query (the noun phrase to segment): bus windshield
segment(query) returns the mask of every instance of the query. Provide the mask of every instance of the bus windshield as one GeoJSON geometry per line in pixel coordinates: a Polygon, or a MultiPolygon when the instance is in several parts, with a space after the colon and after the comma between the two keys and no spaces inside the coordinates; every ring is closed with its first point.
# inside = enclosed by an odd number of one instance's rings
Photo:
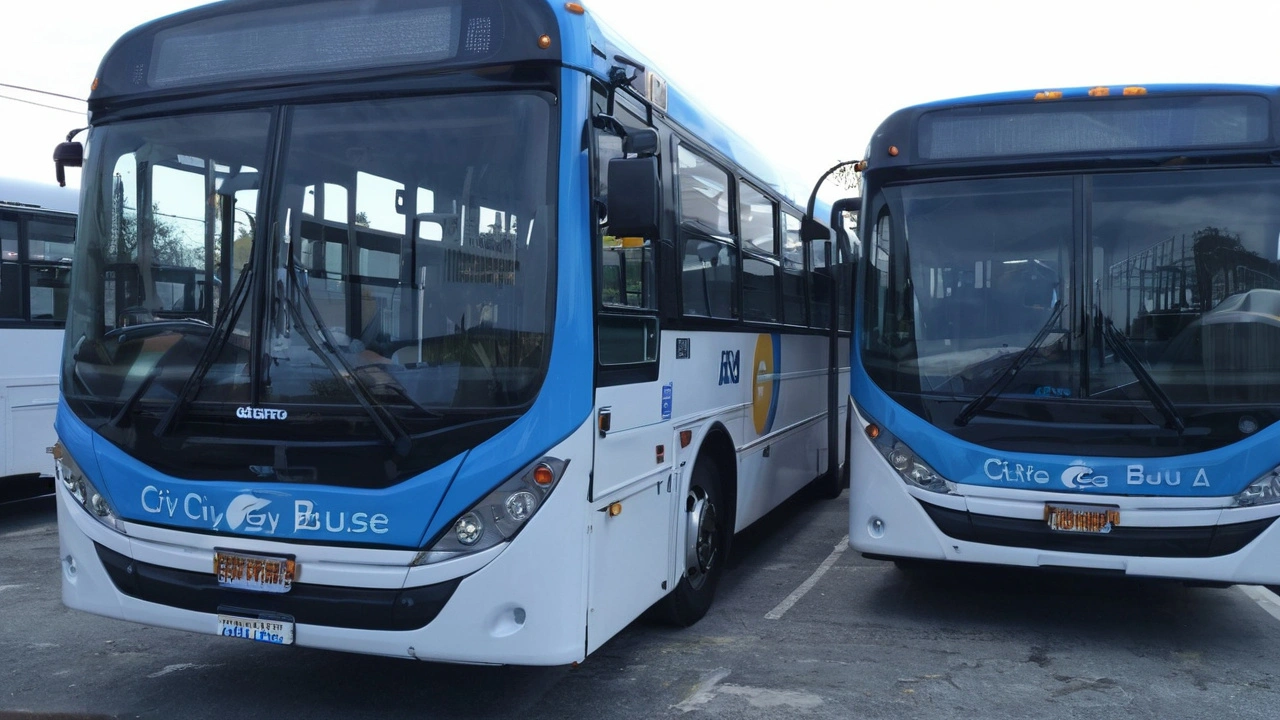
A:
{"type": "Polygon", "coordinates": [[[90,270],[77,275],[63,372],[65,396],[89,423],[125,426],[132,414],[157,423],[179,403],[179,415],[233,417],[271,406],[273,417],[366,419],[367,414],[395,413],[416,432],[502,413],[531,403],[542,382],[549,352],[554,221],[550,172],[552,110],[548,98],[534,92],[321,104],[127,121],[96,127],[86,173],[94,175],[76,255],[90,270]]]}
{"type": "Polygon", "coordinates": [[[1256,168],[967,179],[883,187],[871,197],[868,217],[870,241],[861,346],[869,378],[945,429],[972,400],[988,392],[1042,330],[1046,331],[989,413],[1050,422],[1165,425],[1156,396],[1164,393],[1179,413],[1202,419],[1197,434],[1217,435],[1216,445],[1238,439],[1237,423],[1212,422],[1212,415],[1229,407],[1275,405],[1280,396],[1280,173],[1275,168],[1256,168]]]}

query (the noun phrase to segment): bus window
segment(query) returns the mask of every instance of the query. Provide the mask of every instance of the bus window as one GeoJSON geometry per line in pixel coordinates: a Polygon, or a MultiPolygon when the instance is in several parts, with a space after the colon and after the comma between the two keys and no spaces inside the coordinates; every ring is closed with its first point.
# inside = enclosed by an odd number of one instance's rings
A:
{"type": "Polygon", "coordinates": [[[782,213],[783,225],[781,262],[782,272],[782,322],[791,325],[805,325],[807,321],[806,308],[806,279],[804,245],[800,237],[801,220],[788,213],[782,213]]]}
{"type": "Polygon", "coordinates": [[[739,197],[739,230],[743,252],[743,315],[745,319],[766,322],[775,322],[779,319],[778,304],[779,276],[781,272],[776,253],[775,203],[762,192],[749,184],[742,182],[739,197]]]}
{"type": "Polygon", "coordinates": [[[683,240],[683,258],[681,267],[683,310],[686,315],[732,319],[740,316],[737,304],[739,252],[736,244],[730,236],[728,174],[682,145],[678,150],[677,188],[679,192],[681,232],[686,236],[683,240]]]}
{"type": "Polygon", "coordinates": [[[20,299],[21,270],[18,264],[18,226],[16,222],[0,221],[0,293],[0,318],[20,318],[22,313],[20,299]]]}

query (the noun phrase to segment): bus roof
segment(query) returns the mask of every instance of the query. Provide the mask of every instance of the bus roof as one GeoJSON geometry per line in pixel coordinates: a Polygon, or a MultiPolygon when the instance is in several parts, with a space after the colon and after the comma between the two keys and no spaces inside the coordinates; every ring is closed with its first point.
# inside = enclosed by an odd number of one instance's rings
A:
{"type": "Polygon", "coordinates": [[[659,82],[666,100],[655,103],[655,109],[792,202],[803,208],[808,189],[798,181],[790,181],[740,136],[711,115],[675,85],[668,85],[649,60],[586,9],[554,0],[478,0],[468,3],[426,0],[417,3],[345,2],[307,3],[303,0],[228,0],[175,13],[138,26],[121,37],[103,58],[89,101],[91,117],[104,110],[147,99],[189,96],[196,87],[216,92],[262,87],[296,85],[296,73],[311,73],[318,79],[349,76],[354,72],[404,71],[417,67],[447,70],[477,64],[542,62],[552,58],[606,81],[619,56],[646,68],[634,84],[638,94],[647,98],[652,76],[659,82]],[[439,10],[461,6],[466,17],[493,18],[494,35],[482,34],[449,48],[447,43],[432,51],[390,46],[383,54],[367,49],[387,46],[387,37],[402,37],[393,24],[410,21],[443,28],[439,10]],[[362,34],[375,40],[362,43],[350,65],[329,60],[344,57],[340,52],[321,57],[308,57],[316,35],[331,32],[336,23],[349,22],[347,41],[357,41],[362,34]],[[244,22],[271,23],[294,31],[281,34],[280,43],[288,47],[247,51],[261,45],[227,17],[244,14],[244,22]],[[533,44],[541,32],[548,44],[533,44]]]}
{"type": "Polygon", "coordinates": [[[1037,163],[1072,158],[1129,156],[1170,151],[1253,152],[1274,148],[1280,135],[1280,87],[1221,84],[1168,84],[1160,85],[1121,85],[1014,91],[941,100],[902,108],[888,117],[875,131],[867,152],[868,169],[963,162],[967,164],[999,164],[1036,159],[1037,163]]]}
{"type": "Polygon", "coordinates": [[[1010,91],[937,100],[908,107],[903,110],[929,110],[947,107],[957,107],[1026,102],[1042,102],[1052,99],[1078,99],[1094,97],[1124,97],[1126,89],[1130,90],[1129,97],[1137,94],[1149,96],[1181,95],[1240,94],[1258,94],[1276,96],[1280,91],[1280,87],[1270,86],[1227,84],[1156,84],[1152,85],[1106,85],[1066,88],[1050,88],[1010,91]]]}
{"type": "MultiPolygon", "coordinates": [[[[602,80],[607,80],[610,68],[618,64],[613,58],[620,55],[643,66],[646,71],[635,82],[636,89],[643,97],[648,95],[648,74],[656,75],[664,88],[666,97],[665,108],[658,102],[655,109],[755,176],[756,180],[764,183],[803,209],[809,189],[797,180],[787,177],[748,142],[704,108],[677,85],[666,83],[666,76],[619,34],[587,10],[589,42],[565,46],[565,63],[587,71],[602,80]]],[[[575,19],[560,7],[562,25],[575,19]]]]}
{"type": "Polygon", "coordinates": [[[51,183],[41,183],[27,180],[8,178],[0,178],[0,209],[8,209],[19,208],[31,210],[39,210],[69,214],[76,214],[78,210],[79,192],[76,188],[59,187],[51,183]]]}

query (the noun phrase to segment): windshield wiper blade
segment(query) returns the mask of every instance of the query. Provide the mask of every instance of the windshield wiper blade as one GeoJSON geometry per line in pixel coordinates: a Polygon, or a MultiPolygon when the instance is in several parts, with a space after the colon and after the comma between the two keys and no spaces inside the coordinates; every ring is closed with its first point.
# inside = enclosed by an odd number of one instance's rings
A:
{"type": "Polygon", "coordinates": [[[233,332],[235,322],[242,311],[248,297],[248,279],[253,272],[243,269],[227,301],[227,311],[219,323],[215,325],[209,341],[174,401],[157,424],[153,432],[156,437],[164,437],[172,426],[180,420],[182,414],[194,399],[198,389],[233,332]]]}
{"type": "MultiPolygon", "coordinates": [[[[403,387],[393,381],[379,381],[365,386],[371,391],[378,390],[387,390],[403,400],[410,406],[423,415],[433,419],[443,418],[444,414],[426,407],[409,395],[403,387]]],[[[354,369],[353,373],[357,375],[373,366],[366,365],[354,369]]]]}
{"type": "Polygon", "coordinates": [[[1111,345],[1116,353],[1135,375],[1140,385],[1159,412],[1165,417],[1166,427],[1180,433],[1184,432],[1186,425],[1171,399],[1150,373],[1144,366],[1125,336],[1119,332],[1109,317],[1102,314],[1101,318],[1104,341],[1111,345]]]}
{"type": "Polygon", "coordinates": [[[985,391],[966,404],[954,420],[957,426],[966,426],[976,415],[984,410],[995,401],[1017,374],[1031,359],[1049,333],[1057,324],[1063,312],[1063,303],[1059,300],[1055,305],[1053,312],[1032,340],[991,384],[985,391]]]}
{"type": "Polygon", "coordinates": [[[407,457],[412,447],[412,437],[390,411],[379,412],[379,405],[366,386],[357,377],[354,370],[337,349],[337,344],[320,319],[320,314],[299,276],[300,271],[295,267],[289,269],[290,286],[299,294],[321,333],[323,342],[319,341],[306,323],[298,306],[286,292],[282,300],[295,319],[295,326],[302,334],[304,340],[333,374],[339,378],[353,394],[358,402],[399,457],[407,457]]]}
{"type": "MultiPolygon", "coordinates": [[[[120,408],[108,421],[108,426],[115,428],[120,428],[125,419],[130,415],[133,409],[152,386],[161,373],[165,365],[166,354],[155,362],[135,389],[123,403],[120,408]]],[[[183,319],[176,321],[165,321],[164,331],[170,331],[175,325],[179,327],[189,324],[204,332],[209,332],[212,327],[202,321],[191,319],[183,319]]],[[[120,339],[126,336],[121,334],[120,339]]]]}

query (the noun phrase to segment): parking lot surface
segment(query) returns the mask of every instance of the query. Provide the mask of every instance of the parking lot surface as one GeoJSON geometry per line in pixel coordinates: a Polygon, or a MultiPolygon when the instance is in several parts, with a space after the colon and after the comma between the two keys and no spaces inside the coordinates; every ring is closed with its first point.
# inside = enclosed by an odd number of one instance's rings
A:
{"type": "Polygon", "coordinates": [[[536,718],[1094,718],[1274,718],[1280,705],[1280,611],[1270,594],[1257,588],[1204,589],[1166,582],[961,567],[905,571],[847,550],[847,496],[833,502],[797,497],[739,537],[715,605],[702,622],[683,630],[638,620],[578,666],[547,668],[449,666],[285,647],[145,627],[66,610],[60,602],[53,500],[32,500],[0,506],[0,720],[37,717],[94,718],[536,718]]]}

